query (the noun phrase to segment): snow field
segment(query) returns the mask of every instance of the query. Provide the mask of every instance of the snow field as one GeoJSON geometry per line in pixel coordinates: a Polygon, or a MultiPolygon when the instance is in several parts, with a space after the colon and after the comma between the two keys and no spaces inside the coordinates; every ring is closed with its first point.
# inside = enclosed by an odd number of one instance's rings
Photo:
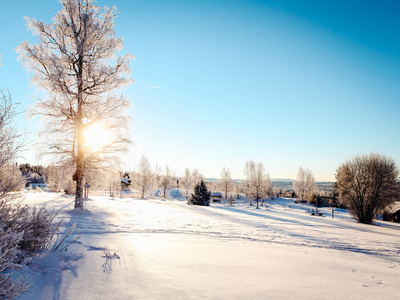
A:
{"type": "Polygon", "coordinates": [[[31,192],[26,194],[26,203],[40,205],[61,210],[58,218],[64,218],[63,233],[67,231],[72,224],[77,223],[77,227],[69,241],[79,235],[83,235],[77,242],[68,247],[67,251],[47,252],[32,260],[31,264],[21,272],[33,282],[30,290],[19,299],[289,299],[394,299],[400,290],[398,283],[400,276],[400,227],[391,223],[379,222],[375,225],[356,224],[345,211],[340,212],[332,219],[328,208],[321,209],[327,217],[310,217],[307,205],[295,204],[292,199],[269,200],[266,207],[258,209],[240,201],[231,208],[226,204],[213,204],[209,207],[188,206],[185,201],[156,199],[111,198],[104,196],[94,196],[85,202],[85,211],[73,211],[73,198],[61,194],[44,192],[38,193],[31,192]],[[109,251],[109,257],[104,253],[105,248],[109,251]]]}

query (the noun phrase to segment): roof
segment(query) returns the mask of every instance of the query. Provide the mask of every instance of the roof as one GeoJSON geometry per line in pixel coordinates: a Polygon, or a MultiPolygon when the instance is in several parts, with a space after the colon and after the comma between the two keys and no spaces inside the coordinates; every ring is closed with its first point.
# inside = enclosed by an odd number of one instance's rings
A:
{"type": "Polygon", "coordinates": [[[222,193],[216,192],[211,194],[213,195],[211,196],[221,196],[222,198],[222,193]]]}
{"type": "Polygon", "coordinates": [[[398,201],[394,202],[394,203],[390,205],[385,208],[385,212],[393,214],[394,213],[395,213],[400,210],[400,201],[398,201]]]}

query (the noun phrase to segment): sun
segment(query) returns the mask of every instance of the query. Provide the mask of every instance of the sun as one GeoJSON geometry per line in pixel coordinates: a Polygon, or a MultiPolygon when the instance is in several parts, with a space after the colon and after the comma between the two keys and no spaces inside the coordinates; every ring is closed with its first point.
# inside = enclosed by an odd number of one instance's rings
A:
{"type": "Polygon", "coordinates": [[[86,147],[93,152],[96,152],[100,150],[108,144],[109,144],[111,139],[110,134],[110,132],[101,124],[97,124],[89,126],[84,130],[84,135],[86,147]]]}

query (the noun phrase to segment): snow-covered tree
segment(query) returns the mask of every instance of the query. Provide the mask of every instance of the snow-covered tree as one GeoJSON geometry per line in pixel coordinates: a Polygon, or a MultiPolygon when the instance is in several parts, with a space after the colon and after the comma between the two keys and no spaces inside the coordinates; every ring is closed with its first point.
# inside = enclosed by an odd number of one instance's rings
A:
{"type": "Polygon", "coordinates": [[[120,172],[114,170],[108,172],[103,176],[104,180],[103,179],[101,185],[106,187],[108,188],[110,197],[114,197],[115,195],[120,194],[122,193],[121,186],[121,176],[120,172]]]}
{"type": "Polygon", "coordinates": [[[15,268],[14,261],[20,250],[18,246],[24,234],[22,230],[16,230],[11,225],[15,224],[15,209],[21,200],[21,195],[19,192],[25,185],[20,171],[17,167],[15,163],[18,154],[22,147],[21,136],[18,134],[13,122],[16,114],[15,107],[10,96],[5,90],[1,90],[0,93],[0,299],[14,299],[24,290],[26,290],[26,284],[12,278],[10,272],[15,268]]]}
{"type": "Polygon", "coordinates": [[[22,291],[27,289],[27,285],[18,280],[13,280],[9,272],[15,268],[15,264],[13,262],[19,251],[17,246],[22,238],[23,232],[16,233],[10,229],[5,229],[6,225],[4,221],[0,218],[0,283],[0,299],[14,299],[20,295],[22,291]]]}
{"type": "Polygon", "coordinates": [[[204,176],[200,173],[198,169],[197,168],[192,171],[192,187],[193,187],[199,183],[203,180],[204,180],[204,176]]]}
{"type": "Polygon", "coordinates": [[[195,185],[194,190],[194,194],[191,194],[191,197],[187,199],[188,203],[188,204],[192,205],[209,206],[210,204],[210,200],[211,194],[208,190],[206,185],[203,180],[199,180],[201,181],[195,185]]]}
{"type": "Polygon", "coordinates": [[[294,190],[298,198],[299,196],[303,202],[308,196],[309,200],[311,200],[311,198],[318,188],[317,187],[312,171],[308,169],[304,169],[300,167],[297,174],[296,180],[294,180],[293,184],[294,190]]]}
{"type": "Polygon", "coordinates": [[[251,160],[246,161],[244,170],[245,184],[246,195],[248,196],[250,201],[250,205],[252,205],[251,200],[253,199],[257,201],[257,208],[259,208],[259,200],[264,198],[271,187],[271,183],[269,175],[265,170],[264,166],[261,162],[256,164],[251,160]]]}
{"type": "Polygon", "coordinates": [[[18,133],[13,121],[13,120],[16,115],[15,106],[12,101],[11,97],[6,90],[0,90],[0,201],[10,202],[10,201],[20,197],[20,194],[13,192],[24,187],[24,182],[20,171],[15,163],[17,158],[17,156],[23,145],[23,137],[18,133]]]}
{"type": "Polygon", "coordinates": [[[53,155],[58,163],[75,167],[73,179],[76,183],[75,207],[83,207],[83,191],[85,172],[89,169],[107,168],[117,160],[120,153],[126,150],[129,141],[128,126],[129,118],[125,112],[130,103],[121,95],[116,95],[114,91],[131,83],[129,65],[132,57],[130,54],[115,56],[123,47],[122,39],[116,36],[114,30],[114,19],[117,15],[116,7],[100,9],[93,0],[61,0],[62,9],[56,13],[51,24],[26,17],[28,27],[39,40],[37,44],[32,45],[25,41],[17,48],[26,69],[32,73],[32,83],[46,92],[46,96],[38,101],[31,113],[42,116],[45,125],[39,137],[39,144],[45,152],[53,155]]]}
{"type": "Polygon", "coordinates": [[[318,190],[318,188],[315,182],[314,176],[311,170],[307,169],[306,168],[305,174],[306,172],[306,194],[309,200],[311,201],[311,200],[314,195],[318,190]]]}
{"type": "Polygon", "coordinates": [[[189,190],[191,189],[192,185],[192,178],[190,170],[187,168],[185,168],[185,172],[184,175],[181,180],[181,185],[185,188],[186,192],[186,197],[188,197],[189,190]]]}
{"type": "Polygon", "coordinates": [[[305,199],[307,190],[306,175],[304,169],[301,167],[300,167],[297,174],[296,180],[293,181],[293,185],[296,196],[301,198],[302,202],[305,199]]]}
{"type": "Polygon", "coordinates": [[[136,184],[139,188],[141,192],[141,198],[144,198],[146,190],[150,188],[152,186],[153,180],[153,173],[151,172],[150,163],[147,157],[143,156],[142,156],[137,166],[136,175],[134,178],[134,180],[136,184]]]}
{"type": "Polygon", "coordinates": [[[168,166],[166,166],[165,171],[165,172],[160,175],[158,182],[159,187],[163,189],[163,196],[165,199],[166,195],[166,192],[168,188],[172,187],[173,183],[174,183],[173,178],[171,174],[170,170],[168,166]]]}
{"type": "Polygon", "coordinates": [[[232,180],[231,173],[229,169],[224,167],[221,173],[221,182],[220,182],[225,193],[225,199],[227,199],[229,190],[231,189],[234,184],[234,181],[232,180]]]}

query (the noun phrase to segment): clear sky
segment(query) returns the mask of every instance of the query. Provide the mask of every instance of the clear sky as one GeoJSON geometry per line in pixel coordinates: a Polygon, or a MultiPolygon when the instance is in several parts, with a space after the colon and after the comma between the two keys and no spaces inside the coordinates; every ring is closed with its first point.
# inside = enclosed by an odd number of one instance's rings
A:
{"type": "MultiPolygon", "coordinates": [[[[197,168],[207,177],[219,177],[223,166],[229,167],[234,178],[242,178],[245,161],[249,159],[263,163],[272,178],[295,178],[299,166],[311,169],[318,180],[334,180],[335,171],[341,163],[355,155],[375,151],[391,157],[400,165],[400,2],[395,0],[325,1],[316,0],[226,1],[98,0],[99,6],[116,4],[120,13],[115,22],[115,33],[124,39],[124,51],[132,53],[137,58],[132,64],[132,76],[136,83],[123,91],[131,100],[132,136],[135,144],[126,159],[126,168],[133,170],[142,154],[148,157],[153,166],[169,166],[178,176],[183,175],[184,168],[197,168]]],[[[0,20],[0,52],[3,65],[0,69],[0,87],[9,89],[15,102],[21,103],[20,110],[25,111],[35,100],[35,89],[30,86],[29,77],[18,62],[15,47],[25,40],[34,41],[23,20],[25,15],[48,22],[61,7],[57,0],[0,0],[3,14],[0,20]]],[[[28,131],[30,140],[35,141],[35,132],[39,127],[37,119],[27,120],[21,115],[17,119],[19,129],[28,131]]],[[[28,162],[35,163],[34,154],[29,145],[23,154],[28,162]]]]}

